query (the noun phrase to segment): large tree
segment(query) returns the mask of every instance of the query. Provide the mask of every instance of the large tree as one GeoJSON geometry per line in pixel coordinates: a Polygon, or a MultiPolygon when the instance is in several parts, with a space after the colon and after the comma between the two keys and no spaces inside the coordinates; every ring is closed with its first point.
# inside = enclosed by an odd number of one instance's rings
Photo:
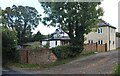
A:
{"type": "Polygon", "coordinates": [[[19,40],[19,44],[20,44],[24,43],[28,41],[32,34],[31,30],[35,28],[39,23],[40,18],[40,14],[38,12],[34,7],[24,6],[19,6],[13,5],[12,7],[8,7],[4,10],[2,10],[2,22],[3,26],[5,26],[9,28],[14,29],[16,30],[18,35],[17,36],[19,40]]]}
{"type": "Polygon", "coordinates": [[[103,15],[103,11],[101,7],[98,6],[102,3],[100,2],[40,2],[42,7],[43,7],[44,11],[44,13],[47,15],[43,18],[42,22],[46,25],[51,26],[55,26],[59,27],[65,32],[68,34],[71,40],[71,45],[78,45],[82,47],[84,43],[84,35],[89,33],[92,29],[94,27],[97,25],[98,19],[100,17],[103,15]]]}

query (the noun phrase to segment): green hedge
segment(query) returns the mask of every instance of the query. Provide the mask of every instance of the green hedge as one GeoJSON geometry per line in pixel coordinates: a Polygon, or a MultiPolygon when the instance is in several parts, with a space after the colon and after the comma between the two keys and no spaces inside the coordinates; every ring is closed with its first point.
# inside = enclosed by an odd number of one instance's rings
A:
{"type": "Polygon", "coordinates": [[[3,65],[8,63],[11,62],[17,62],[19,57],[18,58],[19,54],[19,52],[20,51],[16,50],[17,40],[18,40],[17,36],[17,32],[13,30],[11,30],[5,27],[2,27],[2,58],[3,62],[2,60],[3,64],[3,65]]]}
{"type": "Polygon", "coordinates": [[[58,59],[64,59],[77,56],[82,52],[83,48],[82,48],[79,46],[71,46],[67,45],[65,46],[60,46],[52,48],[53,53],[57,56],[58,59]]]}

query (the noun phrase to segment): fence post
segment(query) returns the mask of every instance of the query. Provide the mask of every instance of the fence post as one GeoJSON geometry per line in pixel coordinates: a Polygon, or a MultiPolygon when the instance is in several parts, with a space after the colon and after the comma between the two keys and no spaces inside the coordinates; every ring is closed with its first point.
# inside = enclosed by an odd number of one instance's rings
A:
{"type": "Polygon", "coordinates": [[[96,41],[96,50],[98,53],[98,46],[96,41]]]}
{"type": "Polygon", "coordinates": [[[26,55],[27,53],[26,58],[27,56],[26,60],[27,58],[27,64],[28,62],[28,50],[26,50],[26,55]]]}
{"type": "Polygon", "coordinates": [[[107,43],[105,43],[105,52],[107,52],[107,43]]]}

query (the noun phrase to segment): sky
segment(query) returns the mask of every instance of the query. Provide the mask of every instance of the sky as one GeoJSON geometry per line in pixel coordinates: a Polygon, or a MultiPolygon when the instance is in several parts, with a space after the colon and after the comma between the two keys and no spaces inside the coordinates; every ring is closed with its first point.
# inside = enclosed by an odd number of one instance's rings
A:
{"type": "MultiPolygon", "coordinates": [[[[101,6],[103,8],[104,12],[104,17],[103,15],[102,19],[111,24],[111,25],[116,27],[117,28],[116,31],[118,31],[118,3],[120,0],[103,0],[101,6]]],[[[35,7],[37,11],[41,14],[43,14],[43,10],[39,2],[37,1],[39,0],[1,0],[0,2],[0,6],[3,10],[4,9],[7,7],[12,7],[12,5],[16,5],[19,6],[17,5],[28,6],[35,7]]],[[[56,28],[52,27],[50,27],[44,26],[41,22],[35,30],[33,30],[34,35],[36,33],[38,32],[36,31],[40,31],[42,34],[46,35],[50,34],[54,32],[56,28]]]]}

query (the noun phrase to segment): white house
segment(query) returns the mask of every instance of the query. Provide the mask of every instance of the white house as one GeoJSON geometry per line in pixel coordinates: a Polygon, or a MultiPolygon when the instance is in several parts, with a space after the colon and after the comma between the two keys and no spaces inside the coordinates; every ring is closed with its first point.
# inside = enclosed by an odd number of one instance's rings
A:
{"type": "Polygon", "coordinates": [[[88,34],[84,37],[86,37],[86,39],[85,43],[91,43],[104,44],[106,43],[107,45],[107,50],[112,50],[116,49],[116,27],[112,26],[108,23],[103,20],[99,20],[98,26],[99,26],[96,32],[93,31],[88,34]]]}
{"type": "Polygon", "coordinates": [[[51,38],[42,40],[42,46],[46,45],[48,43],[50,47],[50,48],[58,46],[70,44],[69,43],[70,38],[60,29],[56,29],[56,31],[50,35],[52,35],[52,37],[51,38]]]}

